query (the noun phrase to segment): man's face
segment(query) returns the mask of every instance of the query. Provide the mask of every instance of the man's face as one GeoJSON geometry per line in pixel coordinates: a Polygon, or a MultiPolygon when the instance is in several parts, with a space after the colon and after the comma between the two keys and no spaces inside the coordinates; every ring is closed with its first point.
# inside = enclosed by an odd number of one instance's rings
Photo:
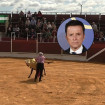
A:
{"type": "Polygon", "coordinates": [[[67,29],[67,31],[66,38],[69,44],[73,51],[74,50],[75,51],[79,49],[82,44],[83,41],[85,37],[85,34],[84,34],[81,26],[77,25],[78,26],[69,26],[67,29]]]}

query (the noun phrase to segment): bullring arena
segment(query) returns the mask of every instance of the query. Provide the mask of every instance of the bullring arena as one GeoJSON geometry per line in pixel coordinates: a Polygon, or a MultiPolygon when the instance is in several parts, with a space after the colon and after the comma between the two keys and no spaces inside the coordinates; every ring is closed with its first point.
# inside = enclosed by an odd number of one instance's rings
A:
{"type": "Polygon", "coordinates": [[[55,60],[47,59],[46,62],[50,62],[49,64],[45,63],[46,74],[47,75],[42,78],[42,82],[35,83],[34,80],[35,74],[35,70],[32,75],[30,79],[28,79],[28,76],[30,72],[30,68],[27,67],[25,63],[26,58],[7,58],[1,57],[0,60],[0,104],[3,105],[19,105],[17,104],[24,105],[105,105],[105,65],[104,63],[86,62],[69,61],[59,60],[55,60]]]}
{"type": "Polygon", "coordinates": [[[59,45],[57,41],[53,42],[38,42],[37,44],[37,40],[20,38],[13,39],[13,38],[2,37],[1,41],[0,42],[0,105],[105,105],[105,51],[105,42],[94,42],[91,47],[85,54],[79,55],[68,55],[63,52],[59,45]],[[45,67],[46,71],[46,75],[44,75],[41,82],[34,82],[35,72],[35,70],[29,79],[28,76],[30,72],[30,68],[26,66],[25,61],[26,59],[33,58],[37,56],[39,51],[43,52],[45,57],[46,57],[45,67]]]}

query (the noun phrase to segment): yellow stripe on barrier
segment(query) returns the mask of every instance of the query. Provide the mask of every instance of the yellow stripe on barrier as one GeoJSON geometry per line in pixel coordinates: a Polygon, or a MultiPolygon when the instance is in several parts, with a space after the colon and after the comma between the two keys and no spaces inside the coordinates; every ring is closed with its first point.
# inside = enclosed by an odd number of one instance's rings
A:
{"type": "Polygon", "coordinates": [[[76,18],[74,17],[72,17],[71,20],[76,20],[76,18]]]}
{"type": "Polygon", "coordinates": [[[85,29],[92,29],[91,25],[84,25],[85,29]]]}
{"type": "MultiPolygon", "coordinates": [[[[91,25],[84,25],[85,29],[92,29],[91,25]]],[[[71,20],[76,20],[76,18],[74,17],[72,17],[71,20]]]]}

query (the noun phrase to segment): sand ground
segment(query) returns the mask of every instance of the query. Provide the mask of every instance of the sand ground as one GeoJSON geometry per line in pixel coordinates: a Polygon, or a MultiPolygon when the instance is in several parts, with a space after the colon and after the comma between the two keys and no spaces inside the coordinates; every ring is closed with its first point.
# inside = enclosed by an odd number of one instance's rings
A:
{"type": "Polygon", "coordinates": [[[31,77],[32,78],[27,78],[30,72],[30,68],[27,67],[24,61],[26,59],[3,58],[0,58],[0,105],[105,105],[105,65],[100,63],[93,63],[75,62],[55,60],[46,60],[53,62],[49,64],[45,62],[46,73],[47,75],[43,77],[41,82],[36,83],[34,82],[35,70],[33,73],[31,77]]]}

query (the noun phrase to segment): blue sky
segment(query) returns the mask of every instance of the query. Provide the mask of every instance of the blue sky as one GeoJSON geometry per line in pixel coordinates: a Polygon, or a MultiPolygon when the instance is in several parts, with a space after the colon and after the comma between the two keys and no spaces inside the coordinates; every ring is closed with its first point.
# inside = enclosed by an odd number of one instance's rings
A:
{"type": "Polygon", "coordinates": [[[25,13],[25,11],[29,11],[29,10],[33,12],[35,12],[36,10],[36,12],[40,10],[44,12],[44,11],[47,12],[45,11],[50,12],[70,12],[79,13],[81,10],[81,5],[80,7],[79,3],[82,4],[82,12],[102,13],[105,14],[105,0],[0,0],[0,11],[11,11],[9,12],[13,11],[14,12],[23,10],[25,13]]]}

